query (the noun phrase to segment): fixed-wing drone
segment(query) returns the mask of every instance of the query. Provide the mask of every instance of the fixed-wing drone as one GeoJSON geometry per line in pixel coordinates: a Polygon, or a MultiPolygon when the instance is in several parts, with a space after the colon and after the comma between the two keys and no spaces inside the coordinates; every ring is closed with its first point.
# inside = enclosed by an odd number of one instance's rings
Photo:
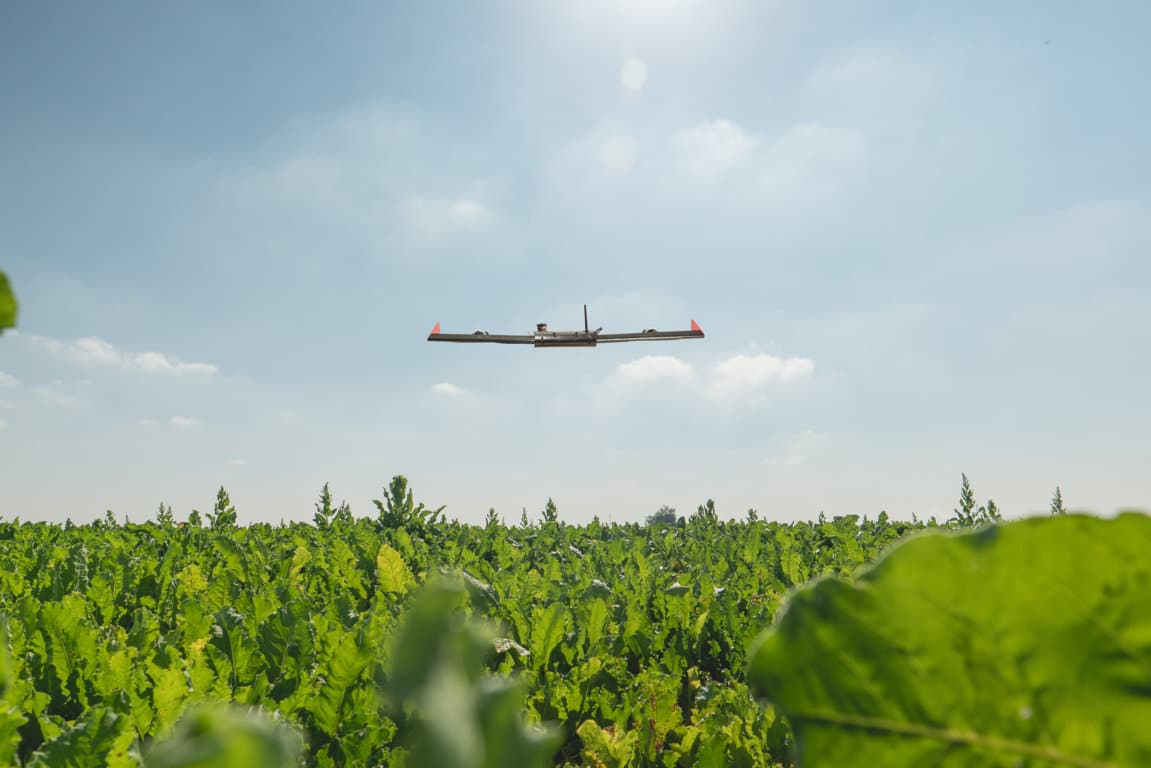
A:
{"type": "Polygon", "coordinates": [[[517,335],[493,334],[478,330],[471,334],[445,334],[440,332],[440,323],[436,323],[428,337],[428,341],[511,344],[531,344],[538,348],[543,347],[594,347],[598,344],[623,342],[703,338],[704,334],[695,320],[691,320],[690,330],[664,331],[650,329],[640,332],[603,334],[601,328],[589,331],[587,317],[587,306],[584,305],[585,328],[581,330],[548,330],[547,323],[538,323],[534,334],[517,335]]]}

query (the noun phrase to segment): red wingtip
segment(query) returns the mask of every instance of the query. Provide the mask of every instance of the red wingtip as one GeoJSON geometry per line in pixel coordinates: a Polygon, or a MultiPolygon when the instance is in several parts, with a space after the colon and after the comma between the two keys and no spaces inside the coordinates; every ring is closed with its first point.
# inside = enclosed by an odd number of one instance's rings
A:
{"type": "Polygon", "coordinates": [[[702,330],[696,321],[693,319],[691,322],[691,331],[702,332],[702,330]]]}
{"type": "Polygon", "coordinates": [[[440,333],[441,327],[440,323],[438,322],[437,322],[431,332],[431,335],[436,335],[440,333]]]}

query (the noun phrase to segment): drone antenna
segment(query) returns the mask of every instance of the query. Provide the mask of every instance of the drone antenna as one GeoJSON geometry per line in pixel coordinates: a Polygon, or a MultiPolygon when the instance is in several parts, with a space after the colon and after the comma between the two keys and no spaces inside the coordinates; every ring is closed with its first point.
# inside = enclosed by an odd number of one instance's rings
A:
{"type": "Polygon", "coordinates": [[[585,329],[585,333],[589,332],[588,321],[587,310],[587,306],[588,305],[584,304],[584,309],[585,329]]]}

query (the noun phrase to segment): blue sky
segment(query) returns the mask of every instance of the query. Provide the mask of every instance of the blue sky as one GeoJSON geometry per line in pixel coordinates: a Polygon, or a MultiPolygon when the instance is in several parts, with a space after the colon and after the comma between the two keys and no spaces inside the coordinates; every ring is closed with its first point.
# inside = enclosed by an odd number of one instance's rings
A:
{"type": "Polygon", "coordinates": [[[818,514],[950,515],[963,471],[1010,516],[1042,511],[1057,483],[1071,506],[1101,512],[1150,507],[1147,291],[1151,282],[1151,103],[1144,97],[1151,56],[1143,38],[1151,8],[1140,2],[897,3],[656,0],[434,4],[195,3],[7,4],[0,6],[0,260],[21,299],[20,331],[0,337],[0,514],[9,519],[89,520],[106,510],[144,520],[163,499],[182,517],[227,486],[242,520],[308,518],[323,482],[364,515],[392,474],[408,475],[420,499],[477,523],[492,506],[510,522],[554,499],[564,520],[641,519],[666,503],[685,513],[712,497],[723,515],[807,520],[818,514]],[[587,302],[592,324],[612,331],[703,326],[706,340],[566,350],[427,344],[428,330],[526,332],[537,322],[578,328],[587,302]]]}

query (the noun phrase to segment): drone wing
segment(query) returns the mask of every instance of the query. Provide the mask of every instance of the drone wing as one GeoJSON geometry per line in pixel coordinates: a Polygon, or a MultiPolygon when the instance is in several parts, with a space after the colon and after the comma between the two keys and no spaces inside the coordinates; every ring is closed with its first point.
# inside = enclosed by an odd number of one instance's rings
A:
{"type": "Polygon", "coordinates": [[[478,332],[471,334],[445,334],[440,332],[440,324],[437,323],[428,337],[427,341],[442,341],[451,342],[474,343],[521,344],[533,344],[534,338],[530,335],[501,335],[478,332]]]}
{"type": "Polygon", "coordinates": [[[641,332],[606,334],[599,334],[597,338],[598,343],[608,343],[653,340],[670,340],[700,338],[704,338],[704,333],[696,321],[692,320],[690,330],[657,331],[653,329],[641,332]]]}

